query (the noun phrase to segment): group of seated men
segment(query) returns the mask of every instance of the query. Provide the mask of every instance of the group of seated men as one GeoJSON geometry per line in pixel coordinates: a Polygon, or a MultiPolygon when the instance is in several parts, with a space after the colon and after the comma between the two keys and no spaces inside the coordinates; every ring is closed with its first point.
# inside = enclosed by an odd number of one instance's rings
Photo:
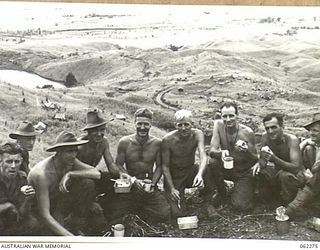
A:
{"type": "Polygon", "coordinates": [[[4,143],[0,148],[0,234],[5,235],[84,235],[88,228],[102,229],[108,220],[109,224],[121,223],[127,214],[136,214],[148,220],[168,222],[186,214],[185,188],[198,187],[209,218],[215,217],[222,205],[230,204],[233,209],[246,212],[253,209],[255,193],[263,201],[286,206],[286,213],[292,218],[302,209],[313,201],[320,189],[320,154],[318,150],[320,142],[320,114],[315,114],[311,122],[304,127],[310,132],[310,137],[299,144],[299,139],[294,135],[284,132],[283,115],[276,113],[267,114],[262,120],[266,132],[261,137],[261,149],[258,155],[254,131],[238,121],[238,108],[235,102],[227,101],[220,106],[221,119],[216,119],[214,123],[210,148],[205,150],[203,131],[193,127],[192,114],[189,110],[178,110],[174,116],[175,130],[166,134],[162,140],[149,134],[152,123],[153,113],[147,108],[138,109],[133,116],[136,133],[122,137],[119,142],[115,162],[111,154],[108,141],[105,135],[107,121],[95,110],[87,113],[86,125],[83,129],[87,134],[78,140],[72,132],[62,131],[57,137],[55,143],[45,150],[54,154],[34,165],[29,167],[29,153],[33,148],[37,134],[31,123],[25,122],[20,125],[17,131],[8,135],[16,142],[4,143]],[[128,179],[132,185],[129,193],[115,193],[113,189],[113,181],[118,178],[128,179]],[[227,192],[225,180],[234,181],[234,186],[231,193],[227,192]],[[225,168],[226,157],[232,157],[234,166],[225,168]],[[163,174],[164,193],[158,187],[158,183],[163,174]],[[151,189],[146,189],[144,183],[147,178],[151,181],[151,189]],[[105,169],[97,167],[103,156],[105,169]]]}

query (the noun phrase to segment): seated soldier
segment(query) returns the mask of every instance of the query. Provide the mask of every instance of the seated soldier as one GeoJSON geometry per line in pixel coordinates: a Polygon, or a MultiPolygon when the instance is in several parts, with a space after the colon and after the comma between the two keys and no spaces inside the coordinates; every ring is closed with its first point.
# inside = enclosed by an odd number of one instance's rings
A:
{"type": "Polygon", "coordinates": [[[22,149],[17,143],[6,143],[0,147],[0,235],[32,235],[36,234],[39,225],[36,219],[31,214],[31,207],[35,192],[32,186],[28,186],[26,172],[18,170],[22,163],[22,149]]]}
{"type": "Polygon", "coordinates": [[[293,201],[289,203],[286,209],[286,213],[291,217],[298,215],[306,215],[306,208],[314,202],[315,198],[319,196],[320,190],[320,153],[319,149],[320,143],[320,114],[318,113],[313,115],[312,122],[304,126],[309,132],[310,138],[306,139],[300,143],[300,147],[302,154],[302,159],[305,170],[304,172],[305,184],[303,188],[298,191],[297,195],[293,201]]]}
{"type": "Polygon", "coordinates": [[[274,205],[280,205],[273,203],[287,204],[293,200],[297,193],[299,187],[303,184],[298,174],[301,169],[302,171],[302,163],[298,137],[294,135],[284,132],[283,115],[276,113],[271,113],[264,117],[263,122],[266,132],[262,135],[261,142],[261,149],[259,162],[253,167],[253,174],[256,178],[259,191],[260,198],[274,205]]]}
{"type": "Polygon", "coordinates": [[[197,187],[203,187],[204,184],[206,189],[202,191],[202,197],[204,200],[209,218],[218,214],[211,203],[214,189],[211,181],[210,183],[210,174],[206,168],[207,160],[204,143],[204,136],[202,131],[198,129],[192,128],[192,115],[191,111],[185,110],[180,110],[175,113],[175,130],[166,134],[162,141],[161,147],[162,155],[162,166],[165,179],[164,185],[170,205],[172,218],[174,218],[185,215],[186,209],[185,195],[184,194],[186,188],[197,187]],[[197,149],[199,153],[200,163],[198,167],[195,163],[195,158],[197,149]]]}
{"type": "Polygon", "coordinates": [[[161,140],[149,134],[152,122],[152,113],[149,109],[141,108],[136,111],[134,115],[134,119],[136,129],[136,133],[122,138],[120,139],[117,152],[116,162],[122,170],[124,164],[126,171],[129,175],[126,178],[130,177],[133,184],[130,192],[117,194],[115,199],[112,217],[114,221],[119,221],[126,214],[133,213],[141,215],[146,219],[158,221],[167,221],[170,217],[170,208],[165,197],[157,188],[157,184],[162,174],[160,148],[161,150],[161,140]],[[146,190],[144,187],[144,181],[150,180],[151,184],[151,190],[146,190]]]}
{"type": "Polygon", "coordinates": [[[320,144],[320,113],[318,113],[313,115],[312,122],[303,127],[309,131],[310,138],[306,139],[300,143],[300,148],[302,155],[302,161],[305,168],[305,169],[309,169],[311,170],[313,165],[314,165],[316,157],[320,144]]]}
{"type": "MultiPolygon", "coordinates": [[[[37,208],[36,212],[39,217],[45,226],[44,234],[67,236],[78,234],[82,235],[84,230],[92,225],[93,221],[104,223],[104,217],[102,213],[93,215],[89,210],[92,206],[95,200],[95,185],[93,179],[97,179],[101,178],[100,172],[96,169],[76,159],[78,146],[89,142],[85,140],[77,140],[73,134],[69,132],[62,131],[58,136],[55,143],[46,150],[49,152],[55,152],[55,154],[45,159],[34,166],[31,170],[28,177],[28,181],[36,189],[37,204],[37,208]],[[48,234],[45,230],[49,229],[48,234]]],[[[101,225],[96,225],[99,231],[101,225]]]]}
{"type": "Polygon", "coordinates": [[[113,184],[110,179],[119,177],[119,170],[115,164],[109,148],[109,142],[105,136],[106,126],[107,121],[101,117],[98,111],[94,110],[87,113],[86,126],[82,129],[88,133],[83,137],[79,139],[84,140],[88,140],[88,143],[79,146],[77,155],[77,159],[91,166],[96,167],[99,163],[103,157],[105,163],[103,168],[99,168],[102,174],[102,178],[96,181],[96,194],[98,195],[99,199],[98,198],[99,203],[103,208],[105,216],[109,216],[111,207],[110,206],[114,197],[113,184]]]}
{"type": "Polygon", "coordinates": [[[251,167],[258,161],[255,145],[255,138],[252,129],[245,125],[241,124],[237,121],[238,113],[238,109],[235,102],[227,101],[220,106],[221,118],[215,121],[211,143],[209,167],[212,168],[213,178],[217,187],[218,194],[215,198],[216,206],[221,204],[224,200],[226,202],[227,192],[224,181],[225,179],[234,182],[234,187],[231,196],[231,204],[236,210],[245,211],[253,208],[253,195],[254,191],[253,182],[253,178],[251,172],[251,167]],[[227,157],[233,157],[233,168],[225,166],[223,160],[227,157]]]}
{"type": "Polygon", "coordinates": [[[28,175],[29,171],[29,154],[33,149],[36,138],[37,132],[35,132],[33,125],[29,122],[24,121],[26,122],[21,123],[17,130],[18,131],[13,132],[9,134],[9,137],[16,140],[16,141],[21,147],[23,151],[22,152],[23,161],[21,166],[20,169],[21,171],[25,171],[28,175]]]}

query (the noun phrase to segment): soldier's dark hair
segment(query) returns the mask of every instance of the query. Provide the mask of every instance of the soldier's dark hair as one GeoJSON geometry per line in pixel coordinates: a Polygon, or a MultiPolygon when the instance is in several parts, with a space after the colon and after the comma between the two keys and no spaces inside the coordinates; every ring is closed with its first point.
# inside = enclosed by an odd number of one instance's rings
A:
{"type": "Polygon", "coordinates": [[[22,156],[22,148],[19,144],[12,142],[8,142],[0,146],[0,155],[3,155],[5,153],[13,155],[17,154],[21,154],[22,156]]]}
{"type": "Polygon", "coordinates": [[[152,120],[153,116],[153,112],[146,108],[141,108],[137,110],[134,114],[134,118],[136,119],[138,117],[144,117],[148,118],[152,120]]]}
{"type": "Polygon", "coordinates": [[[225,107],[229,108],[230,107],[234,107],[235,111],[235,112],[238,116],[238,107],[236,102],[231,100],[229,100],[224,102],[223,102],[221,106],[220,107],[220,113],[223,107],[225,107]]]}
{"type": "Polygon", "coordinates": [[[267,114],[263,119],[263,123],[267,122],[265,121],[269,121],[273,118],[276,118],[278,122],[279,126],[283,127],[284,116],[285,115],[280,113],[274,112],[267,114]]]}

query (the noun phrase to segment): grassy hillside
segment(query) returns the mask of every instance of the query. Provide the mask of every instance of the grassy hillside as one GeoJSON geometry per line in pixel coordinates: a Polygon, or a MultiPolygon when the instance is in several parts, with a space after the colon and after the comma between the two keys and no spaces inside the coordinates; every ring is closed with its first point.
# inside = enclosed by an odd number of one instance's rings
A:
{"type": "Polygon", "coordinates": [[[288,36],[271,35],[250,40],[218,42],[212,42],[194,47],[143,49],[128,47],[123,48],[104,42],[92,42],[74,46],[69,43],[64,43],[56,37],[47,44],[44,43],[46,37],[34,37],[21,44],[6,42],[1,50],[0,68],[28,70],[48,78],[64,82],[66,75],[72,71],[79,83],[77,87],[65,90],[47,90],[29,91],[3,84],[0,99],[2,124],[7,121],[0,133],[2,140],[21,121],[26,119],[36,123],[43,120],[48,126],[48,131],[41,136],[41,141],[38,146],[39,158],[44,148],[53,141],[57,133],[63,129],[68,129],[79,135],[84,124],[86,111],[97,107],[102,110],[105,117],[111,120],[115,114],[125,114],[129,119],[125,122],[113,121],[108,124],[109,132],[108,137],[111,143],[111,150],[114,155],[117,143],[121,136],[134,132],[132,124],[132,114],[140,107],[150,107],[155,113],[155,117],[153,133],[160,137],[172,126],[173,111],[156,105],[153,100],[154,96],[161,91],[168,88],[162,99],[166,104],[180,108],[191,109],[194,113],[197,126],[211,121],[220,104],[227,98],[234,99],[239,103],[240,117],[241,121],[249,125],[257,132],[263,131],[261,124],[262,117],[268,112],[277,111],[286,114],[286,128],[299,136],[305,136],[306,132],[302,127],[311,117],[313,113],[319,111],[318,102],[320,93],[319,83],[319,61],[320,47],[314,44],[303,43],[288,36]],[[63,123],[52,119],[56,111],[45,111],[38,104],[47,97],[61,107],[61,112],[66,112],[68,121],[63,123]],[[26,103],[20,101],[25,97],[26,103]]]}

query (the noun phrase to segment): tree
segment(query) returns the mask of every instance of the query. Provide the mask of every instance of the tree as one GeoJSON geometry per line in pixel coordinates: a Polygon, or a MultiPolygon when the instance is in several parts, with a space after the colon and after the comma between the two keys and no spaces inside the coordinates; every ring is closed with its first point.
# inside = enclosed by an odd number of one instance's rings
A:
{"type": "Polygon", "coordinates": [[[76,78],[75,77],[72,72],[69,72],[67,76],[66,77],[65,83],[66,87],[69,87],[76,86],[78,82],[76,78]]]}

